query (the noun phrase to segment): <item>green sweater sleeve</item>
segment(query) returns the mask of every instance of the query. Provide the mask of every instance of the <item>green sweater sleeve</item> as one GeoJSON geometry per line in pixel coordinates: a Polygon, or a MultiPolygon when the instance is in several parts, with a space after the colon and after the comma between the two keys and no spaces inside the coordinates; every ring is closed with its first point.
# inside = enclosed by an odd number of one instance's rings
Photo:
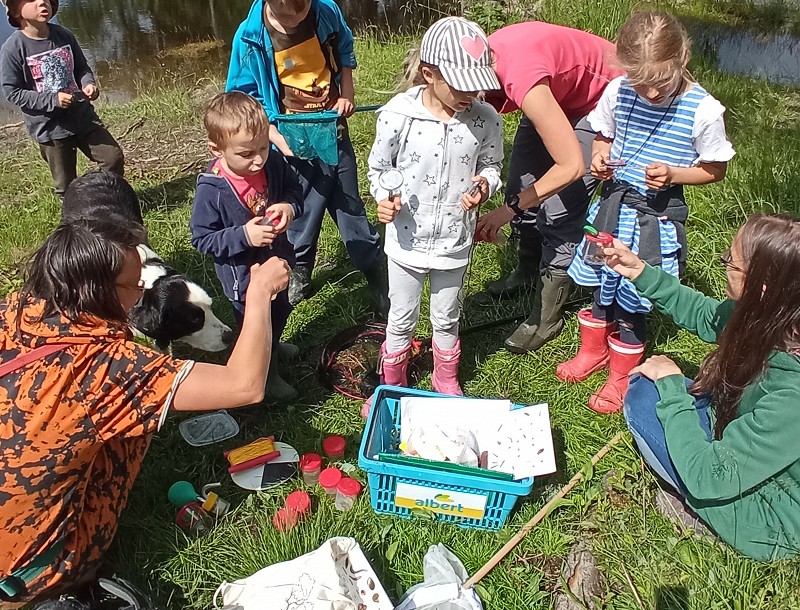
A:
{"type": "Polygon", "coordinates": [[[777,474],[800,458],[800,445],[796,442],[800,433],[800,422],[796,415],[796,408],[800,401],[800,388],[796,382],[781,382],[780,375],[768,373],[768,377],[759,382],[758,399],[752,410],[736,418],[726,427],[721,440],[709,441],[699,424],[693,397],[687,392],[683,376],[675,375],[661,378],[656,383],[661,399],[657,405],[657,414],[664,428],[668,452],[690,495],[697,500],[725,500],[735,498],[777,474]]]}
{"type": "Polygon", "coordinates": [[[658,309],[670,315],[679,326],[695,334],[703,340],[710,343],[715,342],[719,334],[724,327],[733,310],[734,302],[729,300],[720,302],[686,286],[681,285],[679,279],[662,270],[646,264],[644,270],[633,282],[639,293],[653,302],[658,309]]]}

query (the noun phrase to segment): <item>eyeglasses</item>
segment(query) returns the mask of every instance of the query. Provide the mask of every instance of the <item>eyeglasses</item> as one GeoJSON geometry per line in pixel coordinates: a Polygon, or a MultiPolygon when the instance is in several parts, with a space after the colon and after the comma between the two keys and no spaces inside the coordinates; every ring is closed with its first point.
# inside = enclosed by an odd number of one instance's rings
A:
{"type": "Polygon", "coordinates": [[[727,249],[720,257],[719,261],[726,269],[730,269],[741,273],[745,273],[745,270],[741,267],[733,263],[732,255],[730,249],[727,249]]]}
{"type": "Polygon", "coordinates": [[[143,279],[140,279],[135,286],[127,284],[116,283],[115,286],[123,288],[126,288],[130,290],[135,290],[143,293],[145,289],[145,283],[143,279]]]}

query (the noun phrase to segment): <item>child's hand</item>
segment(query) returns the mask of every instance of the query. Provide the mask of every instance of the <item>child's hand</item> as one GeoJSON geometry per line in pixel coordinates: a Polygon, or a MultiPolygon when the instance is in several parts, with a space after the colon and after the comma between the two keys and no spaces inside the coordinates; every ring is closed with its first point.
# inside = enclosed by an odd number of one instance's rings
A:
{"type": "Polygon", "coordinates": [[[659,162],[658,162],[647,165],[645,169],[645,183],[648,188],[658,190],[671,185],[673,171],[672,167],[659,162]]]}
{"type": "Polygon", "coordinates": [[[605,162],[609,160],[609,154],[598,152],[593,156],[590,168],[592,176],[600,180],[606,181],[613,178],[613,168],[607,166],[605,162]]]}
{"type": "Polygon", "coordinates": [[[96,100],[99,96],[99,89],[94,83],[90,83],[83,87],[82,91],[85,96],[91,101],[96,100]]]}
{"type": "Polygon", "coordinates": [[[244,227],[248,240],[253,247],[267,247],[271,245],[275,238],[279,233],[274,226],[268,222],[266,224],[262,224],[266,217],[256,216],[248,221],[244,227]]]}
{"type": "Polygon", "coordinates": [[[353,100],[347,98],[341,95],[334,105],[333,109],[342,117],[347,118],[353,114],[355,110],[355,105],[353,100]]]}
{"type": "Polygon", "coordinates": [[[294,218],[294,212],[292,207],[289,203],[281,202],[272,205],[267,208],[265,212],[265,217],[270,220],[276,233],[279,234],[285,232],[294,218]]]}
{"type": "Polygon", "coordinates": [[[473,176],[470,188],[462,195],[461,204],[463,210],[468,211],[476,208],[488,199],[489,193],[489,189],[488,182],[484,176],[473,176]]]}
{"type": "Polygon", "coordinates": [[[395,195],[388,199],[381,200],[377,205],[377,216],[379,221],[385,224],[392,222],[396,217],[402,206],[399,195],[395,195]]]}
{"type": "Polygon", "coordinates": [[[66,108],[70,107],[73,101],[73,95],[70,93],[59,91],[57,94],[58,103],[61,108],[66,108]]]}

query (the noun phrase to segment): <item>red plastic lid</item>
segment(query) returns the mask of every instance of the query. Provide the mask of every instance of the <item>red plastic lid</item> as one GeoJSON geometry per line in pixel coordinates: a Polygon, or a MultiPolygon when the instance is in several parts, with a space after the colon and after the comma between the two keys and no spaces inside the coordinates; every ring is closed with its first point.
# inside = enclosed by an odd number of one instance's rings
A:
{"type": "Polygon", "coordinates": [[[300,462],[300,468],[302,472],[312,472],[316,470],[321,469],[322,465],[322,459],[320,455],[316,453],[306,453],[301,457],[300,462]]]}
{"type": "Polygon", "coordinates": [[[304,514],[310,510],[311,502],[310,496],[307,492],[298,490],[291,493],[286,499],[285,506],[288,510],[298,514],[304,514]]]}
{"type": "Polygon", "coordinates": [[[326,455],[331,456],[337,456],[344,453],[346,446],[346,441],[343,436],[335,435],[329,435],[323,442],[322,447],[326,455]]]}
{"type": "Polygon", "coordinates": [[[338,484],[337,489],[339,492],[346,496],[350,496],[354,497],[358,495],[362,488],[361,484],[357,480],[347,477],[343,477],[338,484]]]}
{"type": "Polygon", "coordinates": [[[337,488],[338,484],[342,478],[342,472],[337,468],[333,467],[329,467],[321,471],[319,482],[322,487],[326,489],[332,489],[337,488]]]}
{"type": "Polygon", "coordinates": [[[609,245],[613,243],[613,237],[611,234],[604,232],[599,232],[596,236],[585,234],[585,238],[589,241],[594,243],[605,244],[609,244],[609,245]]]}
{"type": "Polygon", "coordinates": [[[297,525],[297,515],[287,510],[284,506],[277,511],[272,520],[273,525],[277,531],[286,531],[297,525]]]}

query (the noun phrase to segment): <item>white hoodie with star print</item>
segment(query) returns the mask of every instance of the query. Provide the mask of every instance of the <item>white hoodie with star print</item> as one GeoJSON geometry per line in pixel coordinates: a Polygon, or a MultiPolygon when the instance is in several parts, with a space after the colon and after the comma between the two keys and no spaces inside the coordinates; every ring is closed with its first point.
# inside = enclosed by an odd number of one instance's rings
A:
{"type": "Polygon", "coordinates": [[[388,194],[378,183],[381,172],[394,167],[402,172],[404,179],[400,192],[402,207],[394,221],[386,226],[385,251],[388,257],[401,264],[418,269],[454,269],[468,264],[477,219],[477,210],[466,212],[461,208],[460,198],[472,185],[472,178],[478,174],[488,180],[490,196],[501,187],[500,174],[503,158],[502,123],[500,116],[489,104],[475,100],[465,111],[456,113],[448,122],[437,118],[422,103],[422,86],[418,86],[396,96],[378,111],[376,137],[368,161],[371,193],[377,202],[387,198],[388,194]]]}

